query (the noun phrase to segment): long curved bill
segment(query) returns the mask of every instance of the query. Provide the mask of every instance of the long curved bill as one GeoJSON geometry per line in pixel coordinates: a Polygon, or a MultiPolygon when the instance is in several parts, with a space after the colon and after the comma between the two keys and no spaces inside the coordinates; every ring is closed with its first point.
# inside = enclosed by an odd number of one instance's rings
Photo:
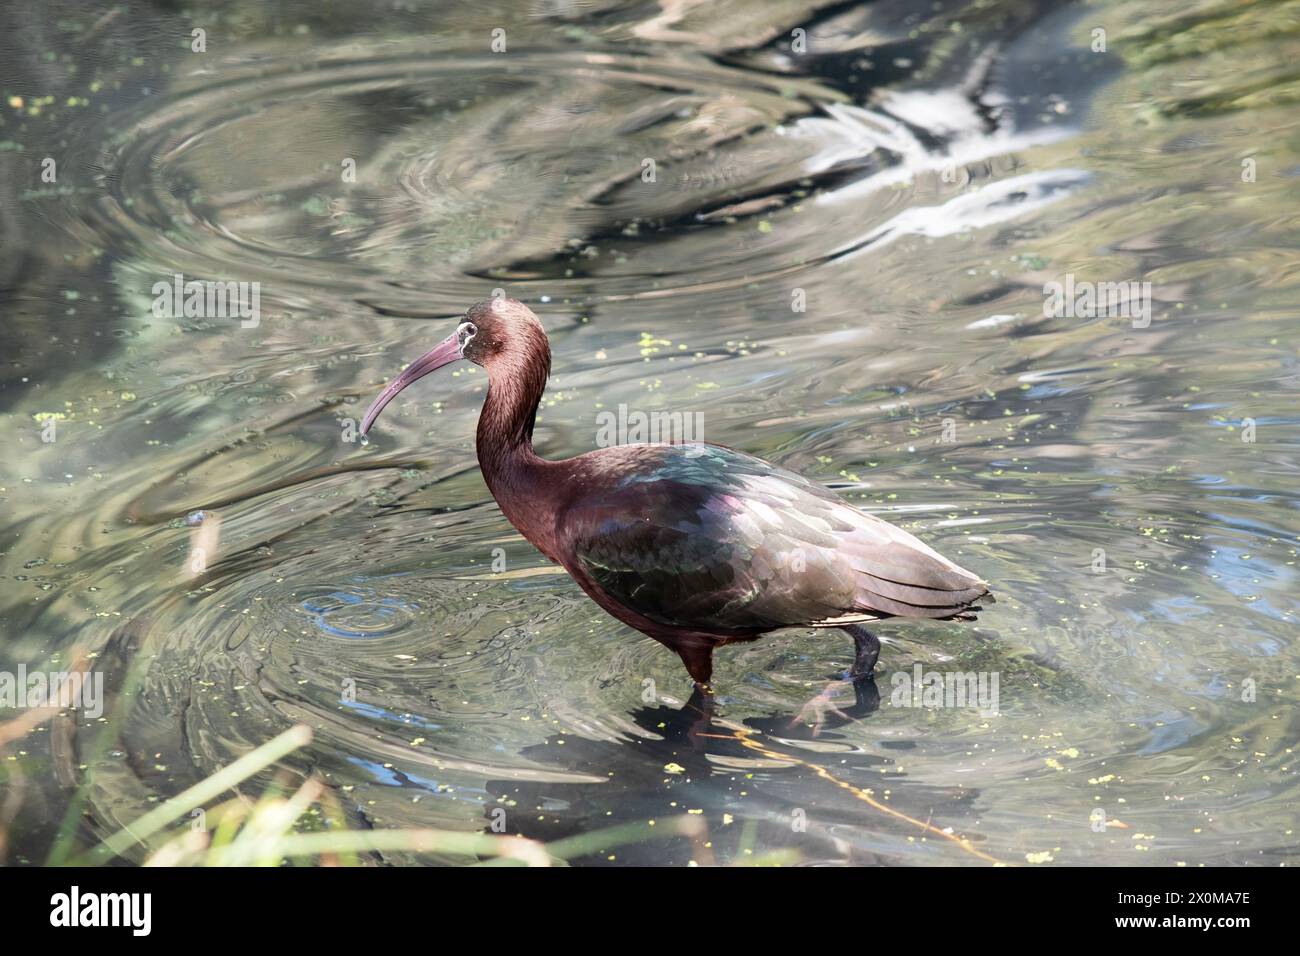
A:
{"type": "Polygon", "coordinates": [[[462,358],[456,332],[412,363],[393,380],[370,405],[362,421],[360,432],[364,436],[382,411],[402,390],[412,383],[438,369],[462,358]]]}

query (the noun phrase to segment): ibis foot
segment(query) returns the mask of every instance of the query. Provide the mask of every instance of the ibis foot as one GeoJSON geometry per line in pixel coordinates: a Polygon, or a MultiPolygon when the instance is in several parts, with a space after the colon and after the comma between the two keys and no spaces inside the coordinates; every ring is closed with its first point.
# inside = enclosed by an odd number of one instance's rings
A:
{"type": "Polygon", "coordinates": [[[836,680],[829,682],[819,694],[803,706],[797,715],[789,721],[785,728],[787,733],[796,728],[807,728],[813,738],[817,737],[828,723],[828,718],[834,718],[833,727],[838,727],[867,717],[880,709],[880,693],[875,681],[870,675],[851,680],[836,680]],[[852,688],[853,702],[842,705],[838,702],[844,688],[852,688]]]}
{"type": "Polygon", "coordinates": [[[799,725],[811,727],[813,737],[819,736],[829,714],[847,723],[851,718],[833,702],[840,692],[850,681],[831,681],[823,690],[805,704],[790,722],[791,727],[799,725]]]}

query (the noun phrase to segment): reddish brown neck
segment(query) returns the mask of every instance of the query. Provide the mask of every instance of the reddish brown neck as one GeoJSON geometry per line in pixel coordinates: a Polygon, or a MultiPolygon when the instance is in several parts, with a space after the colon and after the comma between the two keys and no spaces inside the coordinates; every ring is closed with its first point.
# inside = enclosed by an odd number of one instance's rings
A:
{"type": "Polygon", "coordinates": [[[551,464],[538,457],[533,451],[532,437],[536,413],[550,370],[549,348],[543,339],[518,356],[507,354],[498,357],[488,369],[489,387],[477,426],[476,449],[482,473],[489,489],[508,519],[532,543],[550,557],[554,507],[545,473],[551,464]]]}

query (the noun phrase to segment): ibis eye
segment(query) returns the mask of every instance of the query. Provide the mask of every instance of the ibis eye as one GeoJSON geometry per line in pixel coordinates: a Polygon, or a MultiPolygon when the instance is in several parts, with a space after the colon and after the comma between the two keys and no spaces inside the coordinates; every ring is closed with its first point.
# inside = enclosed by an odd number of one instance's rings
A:
{"type": "Polygon", "coordinates": [[[459,326],[457,336],[459,344],[462,350],[477,333],[477,327],[471,323],[466,322],[459,326]]]}

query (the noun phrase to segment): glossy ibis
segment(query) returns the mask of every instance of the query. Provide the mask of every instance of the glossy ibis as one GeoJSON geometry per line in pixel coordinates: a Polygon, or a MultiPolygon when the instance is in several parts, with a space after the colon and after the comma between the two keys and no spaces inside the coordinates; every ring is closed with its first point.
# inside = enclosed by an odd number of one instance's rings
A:
{"type": "Polygon", "coordinates": [[[711,677],[713,648],[788,627],[838,628],[848,632],[857,645],[851,679],[872,674],[880,643],[862,624],[890,617],[972,620],[988,590],[985,583],[902,530],[858,510],[821,485],[745,453],[709,444],[635,444],[604,448],[561,461],[540,459],[531,447],[535,415],[550,372],[550,348],[541,322],[519,301],[496,298],[472,306],[453,334],[408,366],[372,403],[361,424],[364,435],[386,405],[411,383],[456,360],[466,359],[486,369],[490,384],[477,427],[476,446],[483,477],[505,516],[529,542],[568,572],[588,596],[612,616],[678,652],[695,683],[706,687],[711,677]]]}

